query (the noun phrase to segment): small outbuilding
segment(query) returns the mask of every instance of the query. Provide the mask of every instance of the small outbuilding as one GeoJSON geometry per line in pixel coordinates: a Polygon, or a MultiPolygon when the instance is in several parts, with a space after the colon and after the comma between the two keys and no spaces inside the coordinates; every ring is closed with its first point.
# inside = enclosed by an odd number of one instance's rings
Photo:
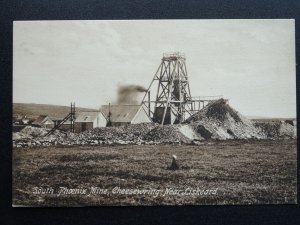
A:
{"type": "Polygon", "coordinates": [[[78,133],[82,132],[86,130],[95,128],[100,127],[105,127],[107,123],[107,121],[102,112],[98,111],[92,111],[90,112],[82,112],[76,117],[75,124],[75,132],[78,133]]]}
{"type": "Polygon", "coordinates": [[[112,126],[120,126],[128,124],[148,123],[152,122],[144,110],[141,105],[105,105],[101,106],[100,110],[108,121],[110,120],[112,126]]]}
{"type": "Polygon", "coordinates": [[[32,125],[45,128],[52,128],[54,127],[54,123],[52,119],[48,116],[46,115],[40,115],[37,119],[32,122],[32,125]]]}

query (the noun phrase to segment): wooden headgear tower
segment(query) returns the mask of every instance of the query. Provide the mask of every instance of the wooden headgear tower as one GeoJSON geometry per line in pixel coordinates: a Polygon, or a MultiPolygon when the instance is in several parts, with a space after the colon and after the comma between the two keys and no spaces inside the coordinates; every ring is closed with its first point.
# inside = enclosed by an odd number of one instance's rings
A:
{"type": "Polygon", "coordinates": [[[193,105],[191,101],[191,96],[187,72],[186,67],[184,54],[177,52],[173,53],[164,53],[159,66],[156,73],[148,89],[148,100],[146,100],[147,96],[145,95],[142,103],[152,120],[161,124],[167,124],[180,123],[184,121],[186,115],[190,115],[193,110],[193,105]],[[158,86],[155,101],[150,101],[150,89],[152,85],[158,86]],[[154,103],[154,107],[150,106],[154,103]]]}

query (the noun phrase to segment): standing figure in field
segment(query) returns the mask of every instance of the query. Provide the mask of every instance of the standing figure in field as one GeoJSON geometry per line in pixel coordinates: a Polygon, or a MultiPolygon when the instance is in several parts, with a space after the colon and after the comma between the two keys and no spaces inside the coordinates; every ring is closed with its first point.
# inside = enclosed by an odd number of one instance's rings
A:
{"type": "Polygon", "coordinates": [[[179,166],[176,160],[177,160],[177,156],[176,155],[172,155],[172,163],[170,167],[169,168],[169,169],[174,170],[180,169],[179,168],[179,166]]]}

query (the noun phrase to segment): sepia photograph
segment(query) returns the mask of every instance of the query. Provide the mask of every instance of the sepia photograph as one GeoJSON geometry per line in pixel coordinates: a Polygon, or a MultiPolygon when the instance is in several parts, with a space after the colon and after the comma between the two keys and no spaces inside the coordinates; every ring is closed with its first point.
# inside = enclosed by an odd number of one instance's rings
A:
{"type": "Polygon", "coordinates": [[[13,21],[13,95],[12,136],[12,207],[73,207],[96,206],[225,205],[297,204],[297,140],[296,93],[295,19],[184,19],[158,20],[69,20],[13,21]]]}

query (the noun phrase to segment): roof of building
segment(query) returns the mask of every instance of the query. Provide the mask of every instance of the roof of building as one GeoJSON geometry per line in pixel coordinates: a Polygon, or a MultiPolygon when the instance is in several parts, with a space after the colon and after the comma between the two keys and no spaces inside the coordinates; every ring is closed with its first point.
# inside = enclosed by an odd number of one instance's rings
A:
{"type": "Polygon", "coordinates": [[[97,118],[99,114],[103,114],[99,111],[91,111],[87,112],[81,112],[77,117],[75,121],[76,122],[92,122],[97,118]]]}
{"type": "Polygon", "coordinates": [[[54,121],[59,121],[65,119],[61,117],[56,117],[50,116],[48,117],[54,121]]]}
{"type": "Polygon", "coordinates": [[[48,120],[53,121],[46,115],[41,115],[35,120],[34,120],[33,124],[39,125],[44,123],[48,120]]]}
{"type": "MultiPolygon", "coordinates": [[[[110,107],[110,111],[111,113],[110,118],[111,122],[121,122],[125,123],[130,122],[134,119],[135,115],[137,114],[141,107],[141,105],[111,105],[110,107]]],[[[102,105],[100,109],[100,110],[107,119],[108,119],[109,115],[109,105],[102,105]]]]}

